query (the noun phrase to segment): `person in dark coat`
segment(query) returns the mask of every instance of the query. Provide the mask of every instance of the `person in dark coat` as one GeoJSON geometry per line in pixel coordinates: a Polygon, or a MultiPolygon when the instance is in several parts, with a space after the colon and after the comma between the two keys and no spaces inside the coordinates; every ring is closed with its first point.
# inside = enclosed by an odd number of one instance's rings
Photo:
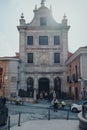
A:
{"type": "Polygon", "coordinates": [[[4,97],[3,99],[3,103],[5,106],[6,102],[6,97],[4,97]]]}
{"type": "Polygon", "coordinates": [[[57,111],[58,107],[58,101],[55,97],[52,101],[52,104],[54,111],[57,111]]]}

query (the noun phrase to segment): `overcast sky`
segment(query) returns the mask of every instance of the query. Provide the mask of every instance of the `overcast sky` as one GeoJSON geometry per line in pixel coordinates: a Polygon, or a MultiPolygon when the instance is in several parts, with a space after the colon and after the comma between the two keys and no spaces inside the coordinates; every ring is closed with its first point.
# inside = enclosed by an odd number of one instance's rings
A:
{"type": "MultiPolygon", "coordinates": [[[[34,10],[36,3],[38,8],[39,7],[40,7],[41,0],[0,0],[0,57],[3,56],[14,56],[16,51],[17,53],[19,50],[19,34],[17,29],[17,25],[19,25],[19,20],[22,12],[24,13],[24,17],[26,21],[26,23],[28,23],[32,20],[33,16],[33,8],[34,10]]],[[[68,38],[69,47],[69,51],[74,52],[80,47],[85,46],[87,46],[87,0],[46,0],[46,1],[45,5],[48,7],[52,6],[52,10],[54,19],[59,23],[60,23],[63,17],[64,13],[66,14],[68,21],[68,25],[72,26],[71,27],[69,31],[68,38]]]]}

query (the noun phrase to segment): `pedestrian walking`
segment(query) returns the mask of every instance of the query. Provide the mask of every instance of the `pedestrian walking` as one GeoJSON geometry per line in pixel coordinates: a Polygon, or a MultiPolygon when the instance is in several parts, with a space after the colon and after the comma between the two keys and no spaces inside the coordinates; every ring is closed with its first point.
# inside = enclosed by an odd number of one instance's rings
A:
{"type": "Polygon", "coordinates": [[[58,100],[55,98],[54,98],[51,103],[53,107],[54,112],[57,112],[58,108],[58,100]]]}

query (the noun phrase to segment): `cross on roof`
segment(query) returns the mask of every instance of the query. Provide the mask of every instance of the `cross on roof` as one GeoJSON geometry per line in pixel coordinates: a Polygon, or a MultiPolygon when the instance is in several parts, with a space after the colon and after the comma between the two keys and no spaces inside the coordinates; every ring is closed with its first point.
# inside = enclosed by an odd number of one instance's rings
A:
{"type": "Polygon", "coordinates": [[[41,0],[41,6],[44,6],[46,0],[41,0]]]}
{"type": "Polygon", "coordinates": [[[65,13],[63,17],[65,20],[67,17],[65,13]]]}

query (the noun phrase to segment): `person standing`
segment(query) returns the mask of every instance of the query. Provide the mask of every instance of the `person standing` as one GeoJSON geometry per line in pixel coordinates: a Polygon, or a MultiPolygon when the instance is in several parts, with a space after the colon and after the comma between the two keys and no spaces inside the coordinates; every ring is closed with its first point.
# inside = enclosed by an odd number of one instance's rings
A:
{"type": "Polygon", "coordinates": [[[56,113],[58,109],[58,101],[55,97],[52,101],[52,102],[53,109],[56,113]]]}

